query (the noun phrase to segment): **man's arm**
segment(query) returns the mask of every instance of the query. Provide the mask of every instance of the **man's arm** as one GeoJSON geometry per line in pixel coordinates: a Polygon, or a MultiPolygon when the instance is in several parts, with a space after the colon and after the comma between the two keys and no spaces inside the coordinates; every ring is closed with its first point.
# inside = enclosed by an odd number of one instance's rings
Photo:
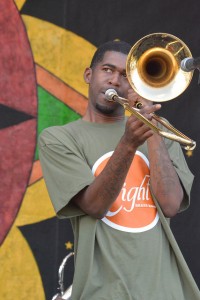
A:
{"type": "Polygon", "coordinates": [[[183,189],[178,176],[169,156],[168,152],[164,143],[163,138],[158,135],[159,134],[155,134],[147,140],[149,156],[150,166],[150,180],[153,192],[157,199],[162,209],[165,216],[168,217],[173,217],[179,210],[184,194],[183,189]]]}
{"type": "MultiPolygon", "coordinates": [[[[125,180],[136,151],[138,147],[144,143],[147,139],[153,135],[152,130],[142,122],[134,116],[130,116],[128,120],[126,126],[125,132],[103,171],[98,175],[90,186],[88,186],[79,192],[72,200],[74,203],[86,213],[96,218],[102,218],[107,212],[112,204],[116,199],[120,192],[125,180]]],[[[148,109],[148,114],[160,108],[161,107],[157,105],[155,105],[148,109]]]]}
{"type": "MultiPolygon", "coordinates": [[[[163,138],[156,133],[154,133],[152,137],[147,140],[148,149],[150,165],[150,179],[151,185],[153,192],[157,199],[162,209],[165,216],[170,217],[174,216],[179,210],[181,203],[183,199],[184,195],[183,189],[176,171],[169,156],[169,154],[166,148],[163,138]]],[[[133,107],[139,100],[144,106],[152,106],[152,102],[142,98],[130,88],[128,95],[129,99],[133,107]]],[[[151,121],[156,125],[158,124],[154,120],[151,121]]]]}

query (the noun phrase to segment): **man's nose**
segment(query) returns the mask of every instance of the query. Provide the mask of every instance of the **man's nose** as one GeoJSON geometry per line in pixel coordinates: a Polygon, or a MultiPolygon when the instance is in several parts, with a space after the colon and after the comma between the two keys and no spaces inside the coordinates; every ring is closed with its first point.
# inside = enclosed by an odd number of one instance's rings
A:
{"type": "Polygon", "coordinates": [[[113,72],[109,80],[110,84],[117,86],[120,85],[120,74],[118,72],[114,72],[114,74],[113,72]]]}

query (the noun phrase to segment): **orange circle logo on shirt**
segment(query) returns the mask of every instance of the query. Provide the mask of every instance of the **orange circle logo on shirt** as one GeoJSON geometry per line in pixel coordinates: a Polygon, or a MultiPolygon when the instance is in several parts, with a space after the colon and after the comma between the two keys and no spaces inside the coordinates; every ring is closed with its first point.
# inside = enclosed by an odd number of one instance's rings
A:
{"type": "MultiPolygon", "coordinates": [[[[145,155],[137,150],[123,186],[119,195],[102,221],[113,228],[123,231],[130,232],[141,232],[146,231],[154,227],[158,223],[159,218],[156,207],[152,198],[149,187],[150,183],[150,179],[149,162],[145,155]]],[[[92,169],[94,175],[98,176],[104,168],[112,155],[113,151],[107,153],[97,160],[92,169]]]]}

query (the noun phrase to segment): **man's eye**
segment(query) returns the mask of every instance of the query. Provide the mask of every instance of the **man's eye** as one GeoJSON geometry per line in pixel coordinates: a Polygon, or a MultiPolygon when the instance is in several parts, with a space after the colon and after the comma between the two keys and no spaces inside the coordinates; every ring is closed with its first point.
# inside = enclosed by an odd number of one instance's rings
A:
{"type": "Polygon", "coordinates": [[[125,73],[124,73],[121,75],[125,78],[127,78],[127,74],[125,73]]]}
{"type": "Polygon", "coordinates": [[[108,72],[112,72],[113,71],[109,68],[107,67],[103,69],[104,71],[110,73],[108,72]]]}

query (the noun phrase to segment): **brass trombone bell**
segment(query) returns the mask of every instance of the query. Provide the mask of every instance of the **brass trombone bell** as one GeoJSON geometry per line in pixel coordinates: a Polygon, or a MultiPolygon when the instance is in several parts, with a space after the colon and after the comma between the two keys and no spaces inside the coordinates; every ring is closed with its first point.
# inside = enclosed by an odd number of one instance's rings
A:
{"type": "Polygon", "coordinates": [[[187,88],[191,81],[193,75],[193,71],[189,72],[186,72],[181,69],[181,61],[186,58],[193,57],[188,47],[178,38],[170,34],[164,33],[155,33],[146,36],[139,40],[131,49],[128,55],[126,65],[126,71],[129,82],[132,88],[141,96],[146,99],[156,102],[162,102],[174,99],[182,93],[187,88]]]}

